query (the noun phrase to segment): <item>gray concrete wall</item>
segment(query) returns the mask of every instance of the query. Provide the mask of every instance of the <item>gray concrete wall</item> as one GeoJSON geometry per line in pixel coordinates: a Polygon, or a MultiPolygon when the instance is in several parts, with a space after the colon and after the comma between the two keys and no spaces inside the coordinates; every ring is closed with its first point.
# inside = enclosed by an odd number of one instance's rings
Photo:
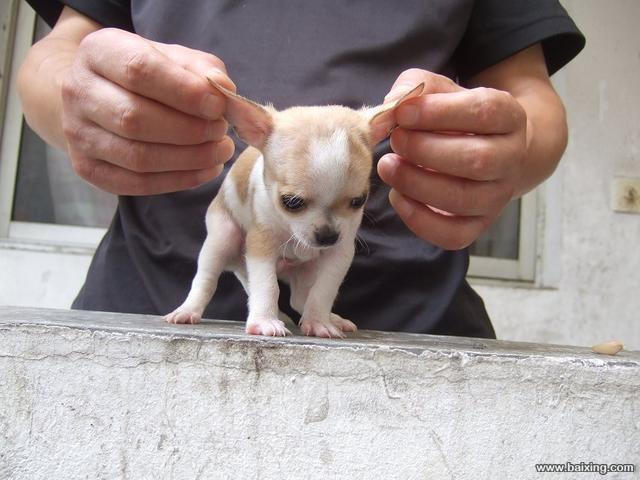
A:
{"type": "MultiPolygon", "coordinates": [[[[578,348],[431,336],[363,332],[346,340],[326,340],[295,336],[280,340],[245,336],[238,322],[207,322],[198,326],[171,326],[154,317],[0,307],[0,477],[14,480],[63,479],[247,479],[314,478],[449,479],[541,479],[534,466],[540,462],[639,463],[640,457],[640,353],[624,352],[612,358],[578,348]]],[[[606,478],[638,478],[627,474],[609,474],[606,478]]],[[[582,474],[575,478],[602,478],[595,474],[582,474]]],[[[557,474],[552,478],[574,478],[557,474]]]]}

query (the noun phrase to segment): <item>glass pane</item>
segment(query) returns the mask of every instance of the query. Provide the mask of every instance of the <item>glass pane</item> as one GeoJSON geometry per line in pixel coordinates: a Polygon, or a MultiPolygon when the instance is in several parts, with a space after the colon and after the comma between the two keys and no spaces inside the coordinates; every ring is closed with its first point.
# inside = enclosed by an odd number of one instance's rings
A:
{"type": "MultiPolygon", "coordinates": [[[[18,221],[61,224],[78,226],[105,227],[109,224],[117,203],[116,197],[93,187],[79,178],[75,173],[66,154],[47,145],[23,122],[15,192],[12,216],[12,220],[18,221]]],[[[38,40],[50,31],[45,22],[38,18],[34,33],[34,41],[38,40]]]]}
{"type": "Polygon", "coordinates": [[[519,235],[520,213],[520,200],[518,199],[508,204],[497,221],[470,246],[470,251],[471,255],[496,258],[512,259],[517,260],[519,257],[519,235]]]}
{"type": "Polygon", "coordinates": [[[30,222],[52,223],[78,226],[107,227],[116,207],[117,199],[114,195],[101,191],[80,179],[73,170],[66,154],[45,144],[25,123],[23,129],[19,158],[12,220],[30,222]]]}

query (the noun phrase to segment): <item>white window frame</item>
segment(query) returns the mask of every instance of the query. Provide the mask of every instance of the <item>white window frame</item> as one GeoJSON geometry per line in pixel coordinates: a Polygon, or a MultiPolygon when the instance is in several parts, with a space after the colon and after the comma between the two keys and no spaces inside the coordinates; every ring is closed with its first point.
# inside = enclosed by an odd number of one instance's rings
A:
{"type": "MultiPolygon", "coordinates": [[[[90,253],[95,249],[105,232],[104,228],[97,228],[15,221],[11,219],[13,208],[23,118],[22,111],[17,92],[16,81],[18,69],[32,43],[36,20],[36,13],[22,0],[11,0],[5,7],[9,13],[10,20],[7,35],[5,58],[5,71],[11,74],[4,77],[0,99],[6,99],[6,104],[0,101],[0,111],[5,111],[0,147],[0,246],[18,247],[72,251],[90,253]]],[[[483,279],[523,282],[534,282],[536,266],[536,243],[537,191],[525,195],[521,200],[520,213],[518,259],[506,259],[478,256],[471,256],[469,272],[469,276],[483,279]]]]}
{"type": "Polygon", "coordinates": [[[469,277],[488,279],[505,280],[530,283],[535,281],[537,250],[538,192],[535,190],[521,197],[520,202],[518,259],[508,259],[471,255],[468,273],[469,277]]]}
{"type": "Polygon", "coordinates": [[[9,13],[8,40],[5,44],[5,71],[10,73],[4,76],[3,97],[7,99],[5,104],[0,103],[5,112],[0,146],[0,238],[3,244],[11,243],[11,249],[21,244],[28,248],[38,246],[58,249],[67,247],[71,249],[90,252],[95,249],[105,232],[103,228],[82,227],[77,226],[15,221],[11,219],[13,209],[23,118],[22,110],[17,92],[17,75],[19,67],[32,43],[36,20],[36,13],[23,0],[12,0],[6,7],[9,13]]]}

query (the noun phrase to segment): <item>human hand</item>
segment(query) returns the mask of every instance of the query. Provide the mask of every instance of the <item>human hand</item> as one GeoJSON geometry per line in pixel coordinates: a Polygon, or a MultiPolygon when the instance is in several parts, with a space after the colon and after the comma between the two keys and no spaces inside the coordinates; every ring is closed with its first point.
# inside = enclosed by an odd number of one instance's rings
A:
{"type": "Polygon", "coordinates": [[[391,187],[389,198],[391,204],[405,224],[419,237],[445,249],[455,250],[467,247],[495,220],[517,190],[527,150],[527,116],[521,105],[507,92],[486,88],[464,89],[447,78],[424,70],[410,69],[399,76],[386,99],[390,100],[402,94],[403,90],[425,81],[425,92],[422,96],[409,100],[396,110],[397,127],[390,137],[393,153],[381,157],[378,166],[378,173],[381,179],[391,187]]]}
{"type": "Polygon", "coordinates": [[[233,141],[226,135],[227,124],[222,117],[225,107],[225,99],[210,87],[204,75],[210,76],[227,88],[235,90],[234,83],[227,77],[224,63],[213,55],[180,46],[153,42],[131,33],[115,29],[101,29],[86,36],[78,48],[77,56],[62,82],[62,108],[63,128],[71,161],[78,175],[103,190],[122,195],[146,195],[170,192],[197,186],[217,176],[234,151],[233,141]]]}

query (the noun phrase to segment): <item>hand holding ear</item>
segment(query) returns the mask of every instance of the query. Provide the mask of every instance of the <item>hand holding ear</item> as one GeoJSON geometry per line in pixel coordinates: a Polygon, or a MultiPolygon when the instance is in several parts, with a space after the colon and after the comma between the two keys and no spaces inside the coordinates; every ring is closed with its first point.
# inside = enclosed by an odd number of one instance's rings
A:
{"type": "Polygon", "coordinates": [[[424,70],[412,69],[401,73],[385,100],[390,101],[400,96],[417,84],[425,82],[424,95],[406,101],[396,109],[395,113],[398,126],[391,135],[391,146],[394,153],[383,156],[378,165],[378,172],[381,179],[391,187],[390,202],[405,224],[419,237],[443,248],[453,250],[467,247],[494,221],[514,194],[519,177],[523,174],[523,164],[527,149],[527,116],[521,105],[507,92],[486,88],[464,89],[447,78],[424,70]]]}
{"type": "Polygon", "coordinates": [[[204,76],[209,75],[228,88],[236,88],[227,76],[223,62],[213,55],[177,45],[160,44],[121,30],[101,29],[86,36],[80,44],[73,64],[62,79],[63,128],[74,170],[84,179],[102,189],[116,194],[133,195],[159,194],[194,187],[212,179],[220,173],[223,165],[233,154],[234,144],[226,134],[227,124],[222,115],[225,109],[225,97],[212,90],[204,76]]]}

